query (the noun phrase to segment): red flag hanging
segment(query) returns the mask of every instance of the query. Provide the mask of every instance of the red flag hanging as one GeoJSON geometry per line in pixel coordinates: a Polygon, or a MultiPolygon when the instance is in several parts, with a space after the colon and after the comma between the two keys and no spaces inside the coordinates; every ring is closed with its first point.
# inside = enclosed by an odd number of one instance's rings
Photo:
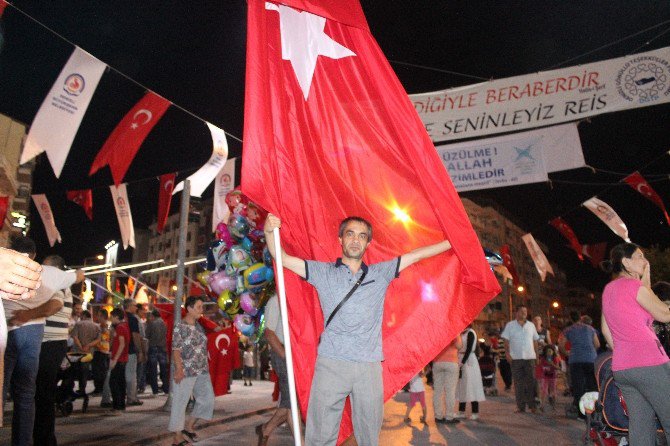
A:
{"type": "Polygon", "coordinates": [[[670,225],[670,217],[661,198],[649,184],[639,172],[635,172],[622,180],[625,182],[631,187],[658,206],[662,211],[669,225],[670,225]]]}
{"type": "Polygon", "coordinates": [[[75,190],[66,192],[67,199],[72,201],[77,204],[83,208],[89,220],[92,220],[92,212],[93,206],[92,193],[91,189],[86,189],[84,190],[75,190]]]}
{"type": "MultiPolygon", "coordinates": [[[[482,249],[453,186],[429,138],[411,102],[370,33],[358,1],[284,1],[279,5],[260,0],[249,0],[249,6],[242,190],[251,200],[284,219],[281,236],[287,252],[306,259],[333,261],[341,253],[336,234],[339,222],[348,215],[358,215],[369,220],[377,231],[364,259],[368,263],[386,260],[412,249],[448,238],[454,247],[452,251],[424,261],[404,271],[387,292],[383,321],[384,375],[384,396],[387,400],[454,338],[501,289],[482,254],[482,249]],[[413,342],[419,332],[422,340],[413,342]]],[[[286,276],[289,318],[294,349],[296,385],[301,409],[306,413],[319,336],[323,328],[323,315],[314,289],[291,272],[286,276]]],[[[340,440],[351,432],[350,420],[344,417],[340,440]]]]}
{"type": "Polygon", "coordinates": [[[582,245],[582,253],[589,259],[591,263],[594,268],[599,268],[600,263],[604,260],[606,252],[607,244],[606,242],[596,244],[588,245],[582,245]]]}
{"type": "Polygon", "coordinates": [[[0,0],[0,16],[1,18],[3,14],[5,9],[8,5],[8,3],[4,0],[0,0]]]}
{"type": "Polygon", "coordinates": [[[160,176],[159,198],[158,202],[157,225],[157,232],[161,234],[168,217],[171,203],[172,195],[175,185],[175,181],[176,173],[171,173],[169,174],[165,174],[160,176]]]}
{"type": "Polygon", "coordinates": [[[112,173],[114,183],[118,186],[121,182],[141,145],[154,126],[161,118],[170,105],[170,102],[152,92],[148,92],[126,115],[117,126],[98,153],[90,169],[89,176],[108,164],[112,173]]]}
{"type": "Polygon", "coordinates": [[[570,226],[561,217],[557,217],[550,221],[550,224],[556,228],[569,242],[571,247],[575,252],[579,259],[583,261],[582,247],[577,238],[574,232],[570,226]]]}
{"type": "Polygon", "coordinates": [[[519,284],[519,278],[512,258],[510,252],[509,245],[505,243],[500,249],[500,253],[503,260],[503,264],[508,270],[512,277],[513,285],[516,286],[519,284]]]}
{"type": "Polygon", "coordinates": [[[8,211],[9,203],[9,197],[7,196],[4,196],[0,197],[0,229],[4,227],[4,224],[6,216],[8,211]]]}
{"type": "MultiPolygon", "coordinates": [[[[207,334],[208,342],[208,358],[210,378],[216,396],[224,395],[228,393],[228,382],[230,370],[240,368],[239,347],[239,337],[236,331],[232,327],[226,328],[221,328],[213,321],[203,316],[198,319],[198,323],[204,328],[207,334]]],[[[166,325],[167,329],[166,337],[168,350],[170,353],[167,360],[171,360],[173,325],[174,325],[173,308],[173,304],[169,303],[153,304],[159,311],[166,325]]],[[[187,313],[183,307],[181,309],[182,317],[187,313]]]]}
{"type": "Polygon", "coordinates": [[[239,346],[237,333],[231,326],[218,332],[212,332],[207,335],[208,341],[208,347],[209,371],[215,395],[220,396],[228,393],[228,387],[230,371],[239,366],[239,346]]]}

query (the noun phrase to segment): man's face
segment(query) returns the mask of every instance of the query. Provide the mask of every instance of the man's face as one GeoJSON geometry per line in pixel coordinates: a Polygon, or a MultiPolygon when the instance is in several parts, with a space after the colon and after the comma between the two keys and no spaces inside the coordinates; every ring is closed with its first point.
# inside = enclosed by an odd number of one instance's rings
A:
{"type": "Polygon", "coordinates": [[[517,315],[517,320],[526,320],[527,318],[527,309],[526,307],[522,307],[518,309],[517,312],[516,317],[517,315]]]}
{"type": "Polygon", "coordinates": [[[81,316],[83,310],[82,309],[82,305],[80,304],[75,304],[73,307],[73,314],[77,316],[81,316]]]}
{"type": "Polygon", "coordinates": [[[338,237],[342,248],[342,252],[344,257],[357,260],[361,260],[370,242],[367,226],[361,222],[355,221],[351,221],[345,226],[342,237],[338,237]]]}
{"type": "Polygon", "coordinates": [[[134,314],[138,311],[137,310],[136,306],[133,305],[135,304],[132,304],[125,309],[125,312],[129,313],[134,314]]]}

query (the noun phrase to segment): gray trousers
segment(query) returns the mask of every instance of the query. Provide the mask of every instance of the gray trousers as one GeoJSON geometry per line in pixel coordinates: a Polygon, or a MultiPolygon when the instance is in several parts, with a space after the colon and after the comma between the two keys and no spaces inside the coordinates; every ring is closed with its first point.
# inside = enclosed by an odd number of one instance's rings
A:
{"type": "Polygon", "coordinates": [[[433,397],[433,406],[435,419],[453,419],[455,415],[456,390],[459,377],[459,367],[458,363],[450,362],[434,362],[432,367],[434,388],[433,397]]]}
{"type": "Polygon", "coordinates": [[[126,391],[126,403],[129,405],[137,401],[138,401],[137,394],[137,359],[138,357],[136,353],[128,355],[128,361],[126,365],[125,371],[126,391]]]}
{"type": "Polygon", "coordinates": [[[184,429],[186,408],[192,394],[196,402],[190,416],[199,419],[212,420],[215,396],[214,394],[210,376],[207,372],[196,376],[188,377],[184,377],[179,383],[171,382],[172,390],[172,402],[168,427],[168,430],[172,432],[179,432],[184,429]]]}
{"type": "Polygon", "coordinates": [[[346,397],[349,396],[351,402],[354,433],[358,446],[378,446],[383,419],[383,387],[381,362],[364,363],[336,360],[318,356],[311,388],[306,424],[305,444],[311,446],[332,446],[336,444],[346,397]]]}
{"type": "Polygon", "coordinates": [[[614,379],[622,393],[628,409],[629,417],[629,441],[632,446],[654,446],[656,442],[656,416],[657,416],[665,432],[666,439],[670,445],[670,399],[667,391],[670,380],[670,361],[658,366],[635,368],[614,372],[614,379]]]}
{"type": "Polygon", "coordinates": [[[515,398],[518,410],[524,411],[527,405],[529,409],[535,409],[535,394],[536,382],[534,373],[535,371],[535,360],[513,360],[511,365],[512,371],[513,381],[515,389],[515,398]]]}

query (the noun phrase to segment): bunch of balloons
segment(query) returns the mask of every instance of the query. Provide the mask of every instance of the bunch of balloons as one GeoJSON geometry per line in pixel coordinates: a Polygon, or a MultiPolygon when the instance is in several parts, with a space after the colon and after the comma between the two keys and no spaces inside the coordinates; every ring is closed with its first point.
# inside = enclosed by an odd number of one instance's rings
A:
{"type": "Polygon", "coordinates": [[[230,211],[230,216],[227,222],[220,222],[216,229],[216,237],[208,249],[205,271],[198,273],[197,280],[211,291],[211,296],[215,298],[222,314],[232,319],[235,326],[243,335],[250,337],[256,332],[258,339],[262,333],[261,315],[263,306],[274,292],[274,272],[272,266],[272,259],[267,248],[263,230],[263,226],[267,213],[257,205],[249,201],[238,188],[226,195],[225,201],[230,211]]]}

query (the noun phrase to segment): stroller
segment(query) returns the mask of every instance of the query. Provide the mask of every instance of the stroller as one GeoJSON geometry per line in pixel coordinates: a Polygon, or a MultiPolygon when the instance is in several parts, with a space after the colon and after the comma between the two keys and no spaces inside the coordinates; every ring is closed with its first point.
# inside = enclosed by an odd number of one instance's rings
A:
{"type": "Polygon", "coordinates": [[[496,382],[496,362],[491,354],[491,350],[489,346],[481,344],[482,355],[478,359],[485,395],[490,396],[497,396],[498,392],[496,382]]]}
{"type": "Polygon", "coordinates": [[[90,355],[83,353],[76,353],[68,352],[62,362],[58,374],[58,378],[60,382],[56,390],[56,406],[61,415],[67,417],[72,413],[74,407],[73,402],[80,398],[83,400],[82,407],[82,413],[86,413],[89,402],[89,398],[87,394],[74,391],[75,382],[76,384],[78,377],[77,373],[80,368],[76,366],[83,361],[89,360],[90,355]]]}
{"type": "MultiPolygon", "coordinates": [[[[623,439],[627,438],[629,421],[627,407],[622,395],[615,382],[611,368],[612,364],[612,352],[608,351],[598,356],[595,363],[596,378],[599,392],[588,392],[580,400],[580,409],[586,416],[586,432],[584,436],[584,444],[596,444],[602,446],[618,445],[628,443],[621,443],[623,439]]],[[[657,420],[657,430],[661,432],[660,424],[657,420]]]]}

